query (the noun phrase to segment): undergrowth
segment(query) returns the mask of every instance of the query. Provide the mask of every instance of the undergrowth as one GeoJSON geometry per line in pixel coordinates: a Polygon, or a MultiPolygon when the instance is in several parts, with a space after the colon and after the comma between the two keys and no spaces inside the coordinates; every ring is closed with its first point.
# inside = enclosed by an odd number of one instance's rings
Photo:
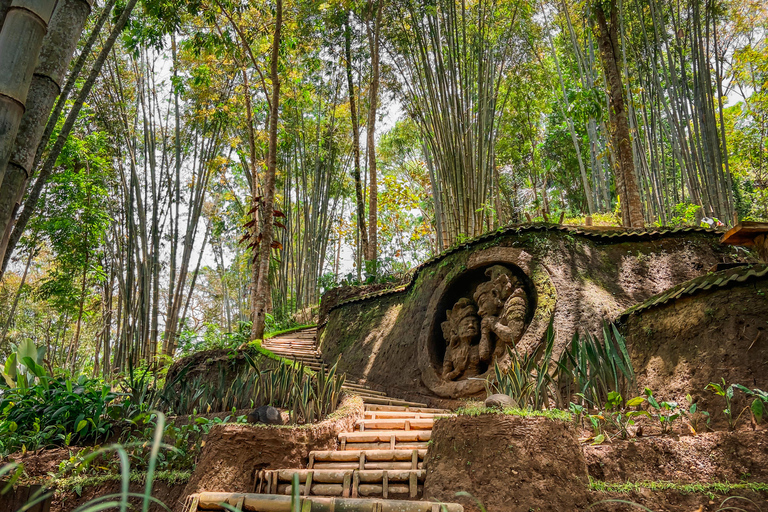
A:
{"type": "MultiPolygon", "coordinates": [[[[55,479],[50,482],[51,487],[58,493],[63,493],[74,491],[78,496],[82,495],[83,490],[90,487],[97,486],[112,482],[117,482],[121,481],[121,476],[118,472],[100,475],[78,475],[62,478],[55,479]]],[[[155,482],[161,481],[171,485],[183,484],[189,481],[191,475],[191,471],[170,470],[161,470],[155,472],[154,477],[155,482]]],[[[147,473],[142,471],[135,471],[130,471],[129,478],[130,483],[146,484],[147,473]]]]}

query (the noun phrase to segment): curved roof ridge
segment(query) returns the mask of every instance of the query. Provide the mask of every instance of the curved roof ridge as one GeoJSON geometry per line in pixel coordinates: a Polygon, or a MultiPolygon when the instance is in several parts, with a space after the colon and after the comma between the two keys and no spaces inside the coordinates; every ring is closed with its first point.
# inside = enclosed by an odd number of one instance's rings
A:
{"type": "Polygon", "coordinates": [[[707,291],[713,288],[725,288],[732,285],[750,282],[768,276],[768,264],[749,264],[715,272],[711,272],[674,286],[624,311],[618,318],[622,324],[632,315],[686,296],[690,296],[702,291],[707,291]]]}
{"type": "Polygon", "coordinates": [[[479,243],[515,232],[519,234],[528,232],[545,231],[559,231],[577,235],[596,240],[612,240],[621,239],[621,241],[644,240],[691,233],[704,233],[720,236],[724,232],[718,229],[697,227],[676,227],[630,228],[607,226],[578,226],[547,223],[535,223],[531,224],[514,224],[502,227],[457,244],[426,260],[409,271],[411,275],[409,280],[404,284],[351,298],[338,302],[329,308],[328,313],[339,307],[353,303],[360,302],[388,295],[401,293],[407,291],[414,284],[419,273],[428,266],[438,262],[462,249],[467,249],[479,243]]]}

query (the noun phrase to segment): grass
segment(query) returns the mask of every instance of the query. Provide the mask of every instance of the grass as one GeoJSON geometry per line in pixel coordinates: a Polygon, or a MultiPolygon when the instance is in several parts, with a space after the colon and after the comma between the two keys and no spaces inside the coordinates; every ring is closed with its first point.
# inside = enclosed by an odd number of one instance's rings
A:
{"type": "Polygon", "coordinates": [[[768,483],[754,482],[742,482],[738,483],[720,482],[679,483],[667,481],[650,481],[611,483],[590,478],[590,490],[599,492],[614,493],[622,493],[626,494],[646,489],[653,491],[664,491],[671,490],[686,494],[704,494],[712,501],[717,495],[726,495],[735,490],[745,490],[757,492],[768,492],[768,483]]]}
{"type": "Polygon", "coordinates": [[[536,410],[515,408],[506,408],[502,409],[486,407],[479,402],[475,403],[471,402],[454,411],[456,415],[475,416],[479,416],[485,414],[499,414],[523,417],[543,417],[552,420],[571,422],[573,418],[570,412],[559,409],[536,410]]]}

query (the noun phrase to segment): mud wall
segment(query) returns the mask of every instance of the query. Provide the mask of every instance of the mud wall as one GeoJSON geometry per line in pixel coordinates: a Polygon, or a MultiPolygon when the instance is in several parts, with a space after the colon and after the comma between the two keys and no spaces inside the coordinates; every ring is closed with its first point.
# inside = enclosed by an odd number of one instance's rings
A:
{"type": "MultiPolygon", "coordinates": [[[[685,403],[685,396],[690,393],[701,409],[708,411],[717,424],[724,424],[724,399],[704,390],[709,382],[720,382],[723,377],[727,384],[741,384],[747,387],[768,390],[768,275],[759,276],[754,274],[766,273],[765,267],[757,266],[752,270],[739,270],[707,276],[688,285],[700,288],[691,295],[681,297],[630,314],[623,318],[628,346],[638,378],[638,388],[649,387],[660,398],[685,403]],[[733,280],[724,287],[712,286],[722,279],[719,275],[747,277],[741,282],[733,280]]],[[[736,392],[735,410],[737,415],[747,403],[742,393],[736,392]]],[[[748,422],[749,414],[745,413],[743,419],[748,422]]]]}
{"type": "Polygon", "coordinates": [[[429,500],[458,501],[469,511],[479,511],[475,500],[464,497],[456,498],[456,492],[470,492],[490,512],[524,512],[532,510],[579,510],[588,505],[588,478],[587,467],[572,423],[544,418],[528,418],[498,414],[485,414],[476,417],[459,416],[436,421],[425,463],[427,474],[424,486],[424,496],[429,500]]]}
{"type": "Polygon", "coordinates": [[[392,395],[426,400],[436,405],[448,405],[455,397],[482,394],[482,384],[450,393],[437,393],[431,381],[439,363],[426,346],[446,312],[440,310],[440,295],[475,269],[498,263],[509,264],[521,269],[535,286],[535,312],[520,343],[527,350],[539,344],[549,319],[553,317],[557,333],[556,350],[562,348],[577,330],[599,331],[602,319],[615,317],[624,310],[674,285],[703,274],[717,262],[734,261],[735,251],[718,243],[719,233],[696,230],[677,232],[638,233],[597,230],[589,231],[542,227],[508,231],[466,244],[426,263],[418,268],[410,285],[395,293],[377,292],[372,296],[330,305],[324,296],[326,317],[321,318],[319,341],[325,362],[333,362],[340,357],[340,370],[392,395]]]}

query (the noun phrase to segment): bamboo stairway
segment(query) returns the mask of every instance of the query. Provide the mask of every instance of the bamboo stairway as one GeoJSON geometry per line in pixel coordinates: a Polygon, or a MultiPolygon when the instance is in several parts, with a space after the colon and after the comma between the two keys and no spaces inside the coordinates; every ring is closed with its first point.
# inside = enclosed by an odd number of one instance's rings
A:
{"type": "MultiPolygon", "coordinates": [[[[281,357],[292,359],[305,364],[308,368],[317,371],[325,364],[321,358],[316,344],[317,334],[317,329],[314,327],[276,336],[263,341],[262,348],[268,350],[281,357]]],[[[366,404],[414,407],[426,407],[427,404],[391,398],[385,392],[372,390],[365,385],[347,382],[342,387],[346,392],[361,396],[366,404]]]]}
{"type": "Polygon", "coordinates": [[[343,432],[338,435],[339,450],[311,451],[306,469],[288,469],[264,470],[258,473],[255,489],[255,493],[290,494],[293,475],[298,474],[301,494],[305,496],[328,496],[348,498],[397,497],[403,499],[418,499],[422,494],[423,483],[426,475],[423,464],[431,434],[435,416],[451,414],[447,410],[425,408],[366,404],[364,418],[358,421],[353,432],[343,432]]]}
{"type": "MultiPolygon", "coordinates": [[[[298,475],[301,512],[463,512],[463,507],[457,504],[420,501],[426,472],[423,466],[435,417],[452,414],[449,410],[429,408],[424,404],[391,398],[383,392],[372,390],[362,384],[344,384],[345,391],[361,396],[365,405],[364,418],[357,421],[353,431],[338,433],[338,450],[310,451],[306,469],[291,468],[258,471],[253,493],[202,493],[192,496],[191,507],[184,509],[193,512],[225,510],[227,505],[235,509],[263,512],[288,512],[292,510],[290,497],[294,475],[298,475]]],[[[300,361],[312,369],[319,370],[323,364],[316,346],[316,328],[297,331],[265,340],[262,347],[280,356],[300,361]]]]}

